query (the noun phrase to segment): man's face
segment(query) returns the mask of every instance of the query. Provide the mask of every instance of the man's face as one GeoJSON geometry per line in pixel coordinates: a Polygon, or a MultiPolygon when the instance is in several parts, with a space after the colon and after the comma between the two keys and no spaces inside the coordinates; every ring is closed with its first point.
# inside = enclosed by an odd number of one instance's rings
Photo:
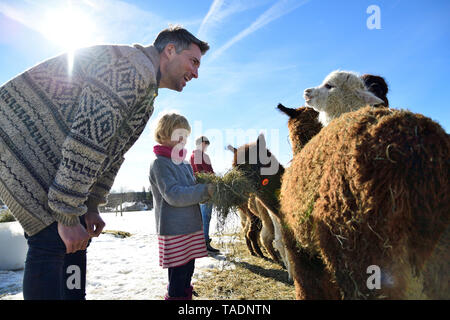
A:
{"type": "Polygon", "coordinates": [[[189,81],[193,78],[198,78],[198,69],[200,65],[201,56],[201,52],[198,46],[192,43],[189,48],[181,51],[180,53],[176,53],[175,48],[169,51],[167,65],[165,69],[165,74],[162,74],[162,81],[164,77],[165,86],[170,89],[175,90],[181,92],[188,81],[189,81]]]}

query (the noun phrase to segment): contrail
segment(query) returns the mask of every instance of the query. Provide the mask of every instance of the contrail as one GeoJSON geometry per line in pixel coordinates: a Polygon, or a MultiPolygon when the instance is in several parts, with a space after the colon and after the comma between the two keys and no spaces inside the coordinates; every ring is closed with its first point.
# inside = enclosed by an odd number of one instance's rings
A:
{"type": "Polygon", "coordinates": [[[248,27],[235,36],[221,47],[214,52],[211,56],[211,60],[216,58],[237,42],[258,30],[262,27],[275,20],[287,14],[310,1],[311,0],[305,0],[298,2],[296,1],[294,2],[290,0],[281,0],[276,3],[262,14],[248,27]]]}
{"type": "Polygon", "coordinates": [[[223,6],[224,0],[214,0],[208,12],[204,18],[198,31],[197,35],[201,38],[204,34],[206,31],[206,26],[210,20],[213,20],[215,16],[219,13],[222,6],[223,6]]]}

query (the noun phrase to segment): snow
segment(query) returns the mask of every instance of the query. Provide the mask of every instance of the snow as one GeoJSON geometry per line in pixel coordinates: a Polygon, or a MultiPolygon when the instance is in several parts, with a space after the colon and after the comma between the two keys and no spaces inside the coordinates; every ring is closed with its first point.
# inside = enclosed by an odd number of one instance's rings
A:
{"type": "Polygon", "coordinates": [[[0,270],[14,270],[23,269],[27,249],[27,245],[26,240],[24,236],[24,232],[22,228],[18,222],[8,222],[4,223],[0,223],[0,270]]]}
{"type": "MultiPolygon", "coordinates": [[[[87,259],[87,276],[86,299],[93,300],[162,299],[166,292],[167,280],[167,270],[159,266],[158,245],[153,211],[141,211],[137,212],[124,212],[122,216],[111,213],[102,213],[101,215],[106,224],[105,230],[117,230],[129,232],[133,236],[126,238],[118,238],[110,234],[103,234],[97,238],[93,238],[92,242],[88,248],[87,259]]],[[[213,241],[221,240],[225,248],[221,248],[221,254],[197,259],[193,281],[194,287],[196,280],[205,275],[210,269],[232,268],[231,264],[227,262],[223,253],[227,252],[227,247],[230,242],[236,241],[235,237],[219,236],[223,233],[234,233],[240,231],[240,222],[238,216],[230,213],[224,230],[218,230],[214,213],[209,231],[213,241]]],[[[0,299],[23,299],[22,288],[23,270],[17,271],[0,271],[0,299]]]]}

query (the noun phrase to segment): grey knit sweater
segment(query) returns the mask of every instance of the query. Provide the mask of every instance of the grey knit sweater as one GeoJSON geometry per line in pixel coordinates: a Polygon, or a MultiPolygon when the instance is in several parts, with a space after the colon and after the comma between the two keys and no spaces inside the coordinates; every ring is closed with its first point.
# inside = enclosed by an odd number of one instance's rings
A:
{"type": "Polygon", "coordinates": [[[177,235],[188,234],[202,230],[202,219],[199,204],[197,203],[207,200],[209,196],[206,184],[197,184],[190,164],[184,161],[176,165],[170,158],[159,155],[157,155],[150,165],[150,171],[149,178],[155,202],[156,231],[160,235],[177,235]]]}
{"type": "Polygon", "coordinates": [[[0,88],[0,196],[30,237],[55,221],[68,226],[79,223],[78,217],[86,213],[87,208],[105,204],[107,196],[126,153],[142,132],[153,111],[153,104],[158,88],[159,55],[155,47],[102,45],[76,50],[72,71],[68,66],[68,56],[64,54],[43,62],[12,79],[0,88]]]}

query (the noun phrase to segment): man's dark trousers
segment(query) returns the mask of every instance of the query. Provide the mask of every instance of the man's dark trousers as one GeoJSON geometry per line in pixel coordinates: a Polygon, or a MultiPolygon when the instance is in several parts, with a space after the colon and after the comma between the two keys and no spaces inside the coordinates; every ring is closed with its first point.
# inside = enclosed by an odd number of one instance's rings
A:
{"type": "MultiPolygon", "coordinates": [[[[25,300],[85,300],[86,275],[86,250],[81,250],[70,254],[66,254],[66,247],[59,234],[57,228],[57,222],[53,223],[35,235],[30,237],[25,235],[29,247],[26,258],[23,282],[23,295],[25,300]]],[[[86,227],[83,215],[80,219],[81,224],[86,227]]]]}

